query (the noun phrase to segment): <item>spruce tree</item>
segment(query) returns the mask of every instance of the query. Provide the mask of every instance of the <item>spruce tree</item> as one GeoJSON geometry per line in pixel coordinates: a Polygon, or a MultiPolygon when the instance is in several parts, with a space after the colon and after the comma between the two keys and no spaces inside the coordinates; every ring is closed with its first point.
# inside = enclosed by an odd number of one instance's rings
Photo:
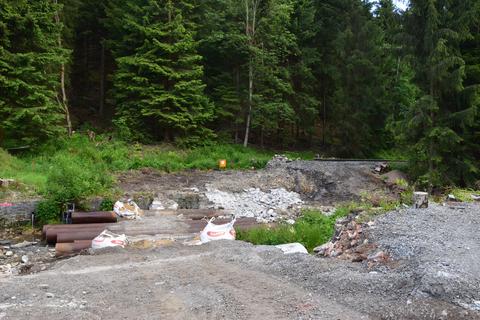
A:
{"type": "Polygon", "coordinates": [[[122,2],[112,1],[107,9],[107,25],[113,37],[109,43],[112,49],[117,65],[113,80],[114,84],[113,96],[116,104],[116,124],[123,130],[127,130],[132,137],[137,139],[162,138],[166,140],[181,139],[185,143],[200,143],[210,138],[211,132],[204,126],[213,117],[213,106],[204,93],[202,58],[197,52],[197,44],[193,37],[194,25],[183,16],[193,7],[188,1],[127,0],[122,2]]]}
{"type": "Polygon", "coordinates": [[[63,121],[63,109],[59,102],[57,94],[59,89],[61,64],[66,62],[68,52],[59,46],[58,40],[61,35],[61,24],[56,22],[55,17],[60,7],[50,0],[0,0],[0,128],[3,132],[4,141],[0,141],[0,145],[9,146],[16,146],[20,144],[29,145],[44,141],[50,137],[57,137],[65,132],[63,121]]]}
{"type": "Polygon", "coordinates": [[[404,134],[411,156],[413,173],[421,183],[430,189],[436,186],[456,183],[465,184],[478,174],[478,168],[464,135],[475,123],[478,104],[478,97],[475,86],[464,87],[465,65],[459,46],[462,40],[469,36],[469,12],[461,9],[465,5],[465,1],[412,0],[408,19],[408,29],[414,42],[416,81],[423,94],[406,114],[403,124],[404,134]]]}

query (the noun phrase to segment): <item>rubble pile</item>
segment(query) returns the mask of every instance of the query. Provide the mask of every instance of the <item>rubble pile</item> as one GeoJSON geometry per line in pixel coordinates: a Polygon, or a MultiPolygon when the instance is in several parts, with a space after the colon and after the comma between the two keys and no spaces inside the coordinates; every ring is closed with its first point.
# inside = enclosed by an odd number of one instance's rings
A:
{"type": "Polygon", "coordinates": [[[37,242],[24,241],[16,244],[12,244],[7,240],[0,240],[0,277],[10,275],[14,275],[38,272],[47,269],[49,262],[54,261],[55,251],[45,247],[39,246],[37,242]]]}
{"type": "Polygon", "coordinates": [[[229,211],[238,217],[256,217],[258,222],[272,222],[277,220],[281,215],[291,215],[296,213],[301,209],[302,201],[299,194],[294,192],[290,192],[282,188],[272,189],[265,192],[257,188],[249,188],[240,193],[232,193],[219,190],[207,186],[207,191],[205,195],[212,204],[214,209],[224,209],[229,211]]]}
{"type": "Polygon", "coordinates": [[[340,259],[355,262],[360,262],[367,261],[370,266],[379,263],[386,263],[389,259],[389,255],[385,252],[376,250],[378,245],[369,242],[368,238],[367,229],[374,224],[372,222],[361,224],[355,221],[356,214],[351,214],[353,215],[338,220],[335,226],[335,233],[331,241],[314,249],[314,251],[317,255],[327,257],[336,257],[340,259]]]}
{"type": "Polygon", "coordinates": [[[290,160],[287,156],[283,155],[274,155],[274,157],[267,163],[266,168],[275,168],[283,166],[285,163],[289,163],[295,160],[291,159],[290,160]]]}

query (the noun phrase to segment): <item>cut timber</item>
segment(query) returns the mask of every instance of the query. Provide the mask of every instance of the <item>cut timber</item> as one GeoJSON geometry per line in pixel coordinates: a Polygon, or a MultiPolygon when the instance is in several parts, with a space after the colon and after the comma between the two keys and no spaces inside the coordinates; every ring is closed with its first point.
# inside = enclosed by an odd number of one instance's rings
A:
{"type": "Polygon", "coordinates": [[[428,198],[429,194],[426,192],[414,192],[413,194],[413,198],[414,208],[428,208],[428,198]]]}

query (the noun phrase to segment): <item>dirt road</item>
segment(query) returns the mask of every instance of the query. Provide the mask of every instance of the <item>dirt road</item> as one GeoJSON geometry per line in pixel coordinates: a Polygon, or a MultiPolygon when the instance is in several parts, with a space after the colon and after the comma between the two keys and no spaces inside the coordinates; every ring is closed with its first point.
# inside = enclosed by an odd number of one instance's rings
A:
{"type": "Polygon", "coordinates": [[[383,273],[367,271],[361,264],[354,264],[334,259],[323,259],[301,254],[285,255],[275,248],[262,246],[257,247],[239,241],[235,242],[218,242],[200,246],[188,247],[177,245],[145,251],[133,250],[115,250],[90,256],[80,256],[60,262],[53,269],[39,274],[0,280],[0,319],[410,319],[479,319],[478,313],[468,311],[450,303],[426,297],[411,297],[402,287],[408,288],[407,280],[402,278],[400,273],[383,273]]]}
{"type": "MultiPolygon", "coordinates": [[[[355,263],[335,258],[321,258],[305,254],[284,255],[279,249],[269,246],[255,246],[239,241],[219,241],[199,246],[184,246],[180,240],[169,245],[152,249],[114,249],[57,261],[50,269],[36,274],[0,277],[0,319],[263,319],[480,319],[480,239],[477,231],[480,220],[480,206],[473,204],[458,204],[454,207],[436,205],[420,210],[406,209],[392,212],[379,217],[366,232],[370,241],[391,257],[388,264],[355,263]]],[[[164,224],[166,228],[178,228],[177,224],[164,224]]]]}

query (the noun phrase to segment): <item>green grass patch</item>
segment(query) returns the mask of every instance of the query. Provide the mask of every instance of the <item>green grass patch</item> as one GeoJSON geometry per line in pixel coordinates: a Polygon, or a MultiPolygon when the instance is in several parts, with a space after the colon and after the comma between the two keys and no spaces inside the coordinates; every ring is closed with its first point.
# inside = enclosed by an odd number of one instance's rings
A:
{"type": "Polygon", "coordinates": [[[480,195],[480,190],[466,189],[455,188],[455,189],[450,190],[450,194],[454,195],[456,199],[457,199],[463,202],[472,202],[475,200],[471,197],[476,195],[476,196],[480,195]]]}
{"type": "Polygon", "coordinates": [[[275,245],[289,243],[298,242],[305,246],[310,253],[314,248],[329,241],[333,235],[335,222],[338,218],[346,216],[351,212],[352,206],[345,206],[337,209],[334,215],[327,216],[318,211],[312,210],[305,210],[300,218],[292,225],[283,223],[274,228],[261,227],[252,229],[245,231],[237,230],[237,240],[243,240],[258,245],[275,245]]]}
{"type": "MultiPolygon", "coordinates": [[[[167,172],[174,172],[193,169],[208,170],[217,169],[219,159],[227,159],[227,169],[256,169],[263,168],[272,157],[275,152],[242,147],[241,145],[223,144],[218,144],[189,149],[181,149],[168,144],[149,146],[137,144],[131,144],[118,140],[111,140],[104,136],[97,136],[96,141],[92,142],[85,135],[76,134],[72,138],[54,141],[19,157],[15,157],[0,148],[0,178],[12,178],[22,186],[16,191],[33,195],[41,195],[60,203],[75,201],[93,196],[110,196],[115,193],[115,174],[127,170],[146,168],[152,168],[167,172]]],[[[299,153],[290,152],[286,154],[291,158],[299,158],[308,159],[313,158],[314,154],[309,152],[299,153]]],[[[6,199],[10,194],[0,189],[0,199],[6,199]]]]}

